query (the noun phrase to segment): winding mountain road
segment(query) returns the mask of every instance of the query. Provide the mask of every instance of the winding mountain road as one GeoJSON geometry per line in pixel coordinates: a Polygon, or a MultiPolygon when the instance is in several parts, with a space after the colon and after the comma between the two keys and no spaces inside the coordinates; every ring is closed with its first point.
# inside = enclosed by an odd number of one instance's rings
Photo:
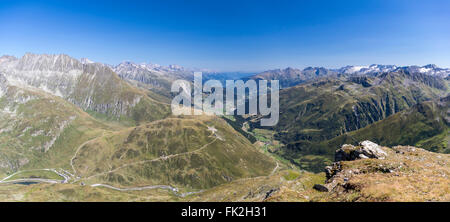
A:
{"type": "Polygon", "coordinates": [[[114,172],[126,167],[130,166],[137,165],[145,163],[158,161],[162,160],[166,160],[172,158],[183,155],[186,155],[199,152],[201,151],[211,144],[217,141],[217,136],[214,140],[204,145],[200,148],[193,151],[182,153],[174,154],[166,156],[164,156],[149,160],[144,160],[131,163],[125,164],[121,166],[105,172],[100,173],[84,178],[85,179],[91,179],[91,178],[107,174],[114,172]]]}
{"type": "Polygon", "coordinates": [[[192,192],[179,193],[179,189],[178,188],[167,185],[156,185],[140,187],[122,188],[115,187],[107,184],[94,184],[90,186],[93,187],[103,187],[119,191],[139,191],[149,189],[164,189],[172,191],[176,195],[180,197],[184,197],[189,195],[203,192],[203,190],[192,192]]]}

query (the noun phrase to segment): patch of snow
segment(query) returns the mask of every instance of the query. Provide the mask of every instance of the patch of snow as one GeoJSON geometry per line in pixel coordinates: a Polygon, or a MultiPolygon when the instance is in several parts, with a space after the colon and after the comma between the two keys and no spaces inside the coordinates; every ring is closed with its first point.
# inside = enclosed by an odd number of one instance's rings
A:
{"type": "Polygon", "coordinates": [[[80,60],[82,64],[89,64],[96,63],[92,61],[87,58],[81,58],[80,60]]]}

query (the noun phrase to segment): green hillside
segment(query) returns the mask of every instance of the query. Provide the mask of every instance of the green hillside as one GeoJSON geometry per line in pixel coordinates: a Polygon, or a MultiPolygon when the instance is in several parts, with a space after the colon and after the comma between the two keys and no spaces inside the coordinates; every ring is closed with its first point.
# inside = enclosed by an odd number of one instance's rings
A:
{"type": "Polygon", "coordinates": [[[2,129],[0,135],[0,174],[4,175],[24,169],[34,169],[67,167],[69,164],[70,157],[78,146],[85,141],[101,134],[102,131],[115,128],[96,120],[72,104],[58,97],[47,94],[40,91],[29,90],[13,86],[9,86],[5,95],[0,100],[0,108],[1,112],[0,119],[0,128],[2,129]]]}
{"type": "Polygon", "coordinates": [[[308,149],[304,149],[299,152],[296,150],[283,149],[278,151],[281,155],[286,156],[291,159],[304,168],[314,171],[319,172],[323,169],[323,166],[329,164],[334,157],[335,149],[345,144],[355,144],[363,140],[370,140],[384,146],[407,145],[422,147],[433,152],[450,153],[449,140],[450,123],[448,117],[449,104],[447,98],[440,101],[429,101],[420,103],[408,109],[395,114],[375,123],[358,130],[341,135],[332,139],[315,143],[309,143],[308,149]]]}
{"type": "Polygon", "coordinates": [[[207,188],[241,178],[258,176],[269,174],[275,166],[274,161],[258,151],[247,139],[240,135],[222,119],[214,117],[197,116],[182,118],[169,118],[106,135],[88,143],[79,151],[74,161],[77,174],[86,184],[103,183],[120,187],[169,184],[176,187],[184,187],[198,189],[207,188]]]}
{"type": "Polygon", "coordinates": [[[122,79],[108,67],[96,65],[88,65],[81,76],[77,80],[75,91],[69,96],[68,100],[92,114],[96,117],[100,117],[103,119],[123,122],[124,124],[133,125],[143,122],[153,121],[167,117],[170,113],[170,109],[169,104],[156,100],[161,97],[150,91],[144,91],[132,86],[122,79]]]}
{"type": "MultiPolygon", "coordinates": [[[[326,77],[280,91],[280,122],[275,126],[271,128],[277,132],[275,138],[281,141],[285,146],[277,150],[277,153],[291,160],[296,164],[307,170],[320,171],[330,160],[333,154],[330,148],[318,145],[324,142],[346,134],[364,128],[398,113],[409,109],[419,103],[447,96],[449,92],[448,81],[438,78],[419,73],[412,73],[402,70],[396,72],[384,73],[377,76],[360,76],[342,75],[338,77],[326,77]]],[[[405,131],[400,130],[391,136],[397,140],[385,145],[390,145],[400,142],[413,146],[421,140],[425,140],[419,144],[431,149],[439,138],[446,137],[441,135],[434,139],[430,139],[438,134],[426,133],[421,136],[414,133],[409,134],[405,131]]],[[[251,128],[258,128],[258,121],[253,121],[249,117],[248,122],[251,128]]],[[[434,126],[430,126],[433,132],[443,132],[441,128],[435,130],[434,126]]],[[[443,151],[445,149],[434,147],[435,150],[443,151]]],[[[361,136],[357,139],[372,139],[361,136]]],[[[418,125],[410,125],[412,129],[418,125]]],[[[433,121],[426,116],[427,121],[433,121]]]]}

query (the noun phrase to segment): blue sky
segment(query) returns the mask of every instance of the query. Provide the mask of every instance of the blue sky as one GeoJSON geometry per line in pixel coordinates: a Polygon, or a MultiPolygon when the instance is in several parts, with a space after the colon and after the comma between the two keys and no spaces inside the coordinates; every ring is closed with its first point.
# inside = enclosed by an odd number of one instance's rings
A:
{"type": "Polygon", "coordinates": [[[403,65],[422,65],[433,63],[443,67],[450,67],[450,1],[429,0],[425,1],[408,0],[300,1],[236,1],[232,0],[186,1],[167,0],[163,1],[87,1],[83,0],[71,1],[44,0],[40,1],[0,0],[0,54],[8,54],[20,57],[26,52],[58,54],[63,53],[79,58],[86,57],[92,60],[112,64],[127,60],[138,62],[151,62],[165,65],[177,64],[189,67],[206,68],[222,71],[260,71],[275,68],[316,66],[337,67],[348,65],[390,64],[403,65]]]}

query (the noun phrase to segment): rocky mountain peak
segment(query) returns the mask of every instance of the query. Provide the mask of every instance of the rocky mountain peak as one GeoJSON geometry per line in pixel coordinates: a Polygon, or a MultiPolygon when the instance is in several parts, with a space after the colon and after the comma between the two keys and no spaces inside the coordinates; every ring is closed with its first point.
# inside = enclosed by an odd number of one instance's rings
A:
{"type": "Polygon", "coordinates": [[[434,69],[438,69],[438,66],[434,64],[427,64],[429,65],[425,65],[424,68],[434,69]]]}
{"type": "Polygon", "coordinates": [[[55,55],[26,53],[22,58],[18,60],[18,64],[15,67],[16,70],[29,71],[51,71],[64,72],[68,72],[72,70],[82,70],[83,66],[81,62],[67,55],[63,54],[55,55]]]}
{"type": "Polygon", "coordinates": [[[33,90],[37,90],[60,97],[70,102],[83,109],[105,114],[116,117],[126,115],[131,115],[131,111],[141,100],[144,96],[139,91],[134,89],[119,77],[108,65],[101,63],[94,63],[85,59],[81,61],[63,54],[59,55],[37,54],[27,53],[21,58],[17,60],[7,57],[3,57],[4,63],[0,64],[0,70],[11,85],[23,88],[29,88],[33,90]]]}
{"type": "Polygon", "coordinates": [[[81,58],[80,61],[82,64],[89,64],[96,63],[94,61],[90,60],[87,58],[81,58]]]}
{"type": "Polygon", "coordinates": [[[15,58],[17,57],[6,55],[2,56],[0,58],[0,64],[7,62],[15,61],[19,59],[15,58]]]}

